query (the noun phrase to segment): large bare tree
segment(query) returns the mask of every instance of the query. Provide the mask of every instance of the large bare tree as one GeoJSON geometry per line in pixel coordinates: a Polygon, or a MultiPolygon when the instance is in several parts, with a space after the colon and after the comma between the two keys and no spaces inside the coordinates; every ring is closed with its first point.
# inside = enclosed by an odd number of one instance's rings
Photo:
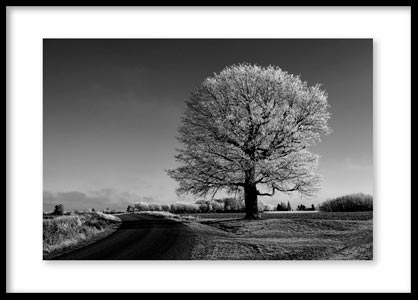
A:
{"type": "Polygon", "coordinates": [[[204,81],[201,86],[186,102],[186,110],[182,118],[182,125],[179,129],[178,139],[183,146],[175,157],[182,164],[179,168],[167,171],[170,176],[179,182],[178,194],[188,193],[203,196],[222,190],[229,192],[243,191],[245,196],[246,219],[259,219],[257,196],[271,196],[277,192],[287,193],[296,192],[306,196],[312,196],[320,188],[320,177],[313,172],[317,164],[318,156],[309,152],[308,147],[320,140],[320,135],[329,133],[328,119],[331,117],[328,111],[327,94],[319,85],[309,86],[297,76],[292,75],[274,66],[263,67],[247,64],[241,64],[228,67],[204,81]]]}

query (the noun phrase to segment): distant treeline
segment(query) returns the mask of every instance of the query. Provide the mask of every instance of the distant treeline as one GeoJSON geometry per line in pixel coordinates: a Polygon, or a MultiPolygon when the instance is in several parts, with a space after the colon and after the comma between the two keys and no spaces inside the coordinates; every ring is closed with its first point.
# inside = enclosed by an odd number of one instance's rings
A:
{"type": "MultiPolygon", "coordinates": [[[[180,214],[183,213],[207,213],[214,212],[212,213],[223,212],[245,212],[245,204],[243,199],[231,198],[222,198],[224,199],[204,200],[199,200],[194,203],[187,203],[179,202],[171,204],[163,204],[140,202],[129,205],[127,209],[128,212],[147,211],[163,211],[180,214]]],[[[291,211],[292,208],[289,202],[286,204],[282,202],[276,206],[258,201],[258,207],[259,211],[291,211]]],[[[298,205],[297,210],[307,210],[305,211],[315,210],[313,203],[312,206],[308,208],[303,205],[298,205]]]]}
{"type": "MultiPolygon", "coordinates": [[[[145,211],[163,211],[180,214],[181,213],[193,213],[226,212],[241,212],[245,211],[244,201],[240,199],[230,198],[223,198],[225,199],[205,200],[199,200],[194,203],[187,203],[179,202],[171,204],[164,204],[141,202],[135,203],[128,206],[127,210],[128,212],[145,211]]],[[[264,205],[263,203],[259,202],[259,210],[269,209],[270,207],[264,205]]],[[[272,205],[271,210],[274,209],[272,205]]]]}
{"type": "MultiPolygon", "coordinates": [[[[245,206],[244,199],[240,198],[222,198],[224,199],[204,200],[199,200],[194,203],[187,203],[179,202],[171,204],[164,204],[141,202],[135,203],[128,206],[126,211],[129,212],[154,211],[163,211],[177,214],[188,213],[201,213],[234,212],[245,212],[245,206]]],[[[299,204],[294,210],[289,202],[279,202],[276,206],[258,201],[258,207],[259,211],[313,211],[318,210],[324,212],[344,212],[373,211],[373,196],[362,194],[353,194],[327,200],[320,204],[318,208],[313,205],[307,206],[299,204]]],[[[45,215],[72,215],[82,211],[64,212],[64,206],[60,204],[55,206],[54,212],[43,213],[45,215]]],[[[108,214],[118,214],[126,212],[120,210],[113,210],[106,208],[101,212],[108,214]]],[[[94,207],[89,211],[94,212],[94,207]]]]}
{"type": "Polygon", "coordinates": [[[123,210],[115,210],[107,208],[106,208],[101,211],[96,211],[95,207],[87,210],[81,210],[65,211],[64,208],[63,204],[57,204],[59,205],[55,205],[55,207],[53,211],[44,211],[43,214],[44,218],[48,218],[49,217],[53,218],[53,216],[72,216],[80,214],[92,213],[97,212],[101,212],[107,214],[118,214],[125,213],[125,211],[123,210]]]}
{"type": "Polygon", "coordinates": [[[367,195],[360,193],[358,194],[353,194],[339,197],[325,201],[319,206],[319,210],[325,212],[346,212],[369,211],[373,211],[373,198],[371,195],[367,195]]]}

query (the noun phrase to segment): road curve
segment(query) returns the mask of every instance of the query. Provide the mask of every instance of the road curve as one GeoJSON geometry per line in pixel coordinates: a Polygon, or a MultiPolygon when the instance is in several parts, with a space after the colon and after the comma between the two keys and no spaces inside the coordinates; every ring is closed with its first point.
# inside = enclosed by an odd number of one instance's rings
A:
{"type": "Polygon", "coordinates": [[[87,246],[59,256],[54,258],[56,260],[187,260],[191,259],[191,252],[195,237],[193,233],[187,226],[182,223],[160,217],[144,215],[129,214],[119,216],[122,220],[121,226],[116,232],[105,238],[87,246]]]}

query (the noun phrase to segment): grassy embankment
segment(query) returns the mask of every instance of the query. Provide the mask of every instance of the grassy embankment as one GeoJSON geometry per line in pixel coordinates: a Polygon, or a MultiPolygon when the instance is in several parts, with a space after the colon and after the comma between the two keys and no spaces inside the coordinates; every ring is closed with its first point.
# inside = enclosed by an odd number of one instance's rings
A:
{"type": "Polygon", "coordinates": [[[43,222],[43,259],[51,259],[59,255],[86,245],[105,237],[112,233],[118,229],[121,221],[118,217],[97,212],[90,213],[80,213],[71,215],[57,216],[45,215],[43,222]]]}
{"type": "Polygon", "coordinates": [[[371,260],[373,256],[373,212],[342,212],[326,213],[320,212],[318,213],[264,213],[261,220],[253,221],[242,220],[243,214],[197,214],[195,220],[186,222],[199,238],[193,253],[193,259],[216,260],[304,260],[371,260]]]}

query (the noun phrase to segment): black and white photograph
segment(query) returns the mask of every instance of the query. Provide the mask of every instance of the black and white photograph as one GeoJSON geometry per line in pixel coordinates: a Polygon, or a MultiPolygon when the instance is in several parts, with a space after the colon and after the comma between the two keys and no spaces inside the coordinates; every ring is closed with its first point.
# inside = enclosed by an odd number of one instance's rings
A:
{"type": "Polygon", "coordinates": [[[366,260],[373,259],[373,39],[80,39],[43,39],[43,260],[366,260]]]}
{"type": "Polygon", "coordinates": [[[125,6],[72,6],[6,6],[6,293],[412,293],[412,216],[411,185],[412,5],[386,6],[125,6]]]}

